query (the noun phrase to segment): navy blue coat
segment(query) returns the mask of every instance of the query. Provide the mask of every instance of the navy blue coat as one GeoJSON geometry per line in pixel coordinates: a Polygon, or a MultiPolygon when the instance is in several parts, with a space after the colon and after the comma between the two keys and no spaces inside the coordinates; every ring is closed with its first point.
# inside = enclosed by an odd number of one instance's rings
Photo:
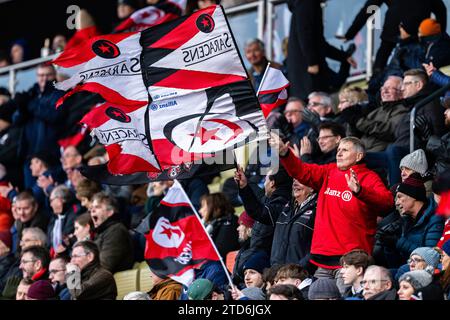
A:
{"type": "Polygon", "coordinates": [[[19,107],[13,116],[13,123],[24,127],[24,132],[20,142],[20,154],[26,157],[39,152],[50,152],[59,156],[58,138],[58,134],[62,131],[61,124],[64,123],[64,115],[63,110],[56,109],[56,102],[62,96],[63,92],[55,89],[49,82],[42,93],[37,83],[29,91],[21,95],[26,97],[23,101],[24,105],[19,107]]]}
{"type": "Polygon", "coordinates": [[[428,206],[424,211],[422,215],[414,225],[408,228],[410,224],[407,217],[404,218],[402,235],[397,242],[396,247],[405,262],[408,259],[413,250],[419,247],[434,247],[440,239],[444,229],[444,220],[441,216],[435,215],[435,212],[437,205],[435,201],[429,200],[428,206]]]}

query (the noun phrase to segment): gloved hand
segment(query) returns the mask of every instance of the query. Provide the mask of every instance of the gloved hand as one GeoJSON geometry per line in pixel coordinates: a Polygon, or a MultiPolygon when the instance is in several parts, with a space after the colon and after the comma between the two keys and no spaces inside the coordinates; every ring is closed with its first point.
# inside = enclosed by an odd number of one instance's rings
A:
{"type": "Polygon", "coordinates": [[[16,276],[13,276],[8,278],[3,291],[2,293],[2,297],[5,299],[9,299],[14,300],[16,296],[17,289],[22,279],[21,278],[16,276]]]}
{"type": "Polygon", "coordinates": [[[432,134],[432,131],[429,123],[423,114],[418,116],[416,116],[414,124],[416,133],[420,138],[420,139],[424,141],[428,141],[432,134]]]}
{"type": "Polygon", "coordinates": [[[315,113],[317,112],[312,111],[307,108],[304,108],[302,112],[303,118],[304,121],[312,125],[313,126],[317,127],[319,126],[321,122],[319,114],[315,113]]]}

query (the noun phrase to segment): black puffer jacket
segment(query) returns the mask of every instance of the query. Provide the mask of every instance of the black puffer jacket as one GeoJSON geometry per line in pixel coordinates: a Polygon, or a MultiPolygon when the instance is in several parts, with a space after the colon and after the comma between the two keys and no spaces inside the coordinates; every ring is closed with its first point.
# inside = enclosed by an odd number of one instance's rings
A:
{"type": "Polygon", "coordinates": [[[436,176],[444,173],[450,171],[450,133],[447,133],[440,138],[436,136],[431,136],[427,144],[426,149],[434,156],[435,160],[435,166],[436,176]]]}
{"type": "Polygon", "coordinates": [[[250,186],[248,185],[244,188],[239,190],[239,194],[244,204],[244,208],[249,216],[256,220],[256,221],[252,229],[252,234],[250,247],[265,251],[269,255],[271,252],[275,224],[285,205],[290,201],[291,195],[291,188],[277,188],[270,197],[265,197],[260,201],[250,186]]]}
{"type": "Polygon", "coordinates": [[[292,203],[286,205],[276,221],[271,254],[271,264],[286,264],[291,263],[300,264],[305,268],[309,260],[310,251],[314,225],[317,202],[317,194],[313,193],[300,205],[292,203]]]}
{"type": "Polygon", "coordinates": [[[209,223],[206,227],[207,230],[215,244],[221,256],[225,260],[227,253],[239,249],[238,234],[237,230],[238,224],[238,220],[237,216],[233,214],[228,215],[214,220],[209,223]]]}

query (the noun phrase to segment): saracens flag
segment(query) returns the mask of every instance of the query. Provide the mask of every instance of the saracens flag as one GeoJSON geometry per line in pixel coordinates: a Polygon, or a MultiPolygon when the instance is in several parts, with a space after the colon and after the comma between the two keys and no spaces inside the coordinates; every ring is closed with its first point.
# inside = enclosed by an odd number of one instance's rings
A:
{"type": "Polygon", "coordinates": [[[137,32],[100,36],[94,37],[77,46],[68,48],[52,62],[58,66],[61,73],[72,75],[69,79],[55,84],[55,88],[65,91],[71,89],[57,104],[58,107],[67,97],[83,90],[99,94],[107,101],[124,106],[143,106],[148,104],[148,94],[144,85],[142,77],[140,59],[142,48],[139,42],[141,34],[137,32]]]}
{"type": "Polygon", "coordinates": [[[269,65],[266,71],[262,82],[258,91],[258,98],[265,117],[267,118],[270,112],[276,108],[286,104],[288,98],[287,89],[289,86],[289,82],[284,75],[281,70],[273,68],[269,65]]]}
{"type": "Polygon", "coordinates": [[[212,6],[187,16],[142,31],[141,42],[143,48],[142,59],[144,80],[152,100],[149,110],[149,135],[156,156],[162,169],[175,165],[215,156],[217,152],[223,151],[251,141],[264,140],[269,137],[264,117],[240,57],[222,7],[212,6]]]}
{"type": "Polygon", "coordinates": [[[169,189],[167,194],[161,201],[159,206],[150,214],[149,221],[149,226],[150,230],[145,236],[147,241],[144,256],[149,266],[154,273],[162,278],[168,277],[187,286],[194,280],[194,268],[198,268],[204,263],[208,261],[221,261],[218,253],[201,223],[200,219],[193,208],[181,185],[175,180],[174,185],[169,189]]]}
{"type": "Polygon", "coordinates": [[[186,7],[187,0],[163,0],[155,4],[141,9],[134,12],[130,17],[125,20],[114,29],[114,33],[136,31],[141,31],[149,27],[181,17],[186,7]]]}
{"type": "Polygon", "coordinates": [[[109,161],[107,165],[109,172],[113,174],[130,174],[136,172],[159,172],[160,170],[154,155],[148,145],[147,138],[145,134],[145,119],[146,106],[142,106],[126,107],[106,102],[97,106],[87,114],[84,117],[80,122],[88,126],[91,130],[91,135],[95,136],[99,142],[105,146],[109,157],[109,161]]]}

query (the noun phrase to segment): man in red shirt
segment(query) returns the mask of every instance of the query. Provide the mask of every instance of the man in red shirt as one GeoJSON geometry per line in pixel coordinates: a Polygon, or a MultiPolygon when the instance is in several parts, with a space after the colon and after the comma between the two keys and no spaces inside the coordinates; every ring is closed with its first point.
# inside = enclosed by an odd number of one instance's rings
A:
{"type": "Polygon", "coordinates": [[[377,224],[376,216],[386,214],[394,206],[393,196],[376,173],[366,168],[364,163],[365,149],[361,141],[354,137],[348,137],[341,140],[337,150],[336,163],[324,165],[307,164],[298,159],[289,148],[289,143],[285,144],[277,135],[272,134],[270,144],[279,151],[281,163],[290,175],[302,183],[309,186],[318,192],[318,198],[315,224],[311,250],[311,262],[319,267],[314,276],[319,277],[337,277],[340,257],[353,249],[361,249],[369,253],[373,250],[374,240],[377,224]]]}

